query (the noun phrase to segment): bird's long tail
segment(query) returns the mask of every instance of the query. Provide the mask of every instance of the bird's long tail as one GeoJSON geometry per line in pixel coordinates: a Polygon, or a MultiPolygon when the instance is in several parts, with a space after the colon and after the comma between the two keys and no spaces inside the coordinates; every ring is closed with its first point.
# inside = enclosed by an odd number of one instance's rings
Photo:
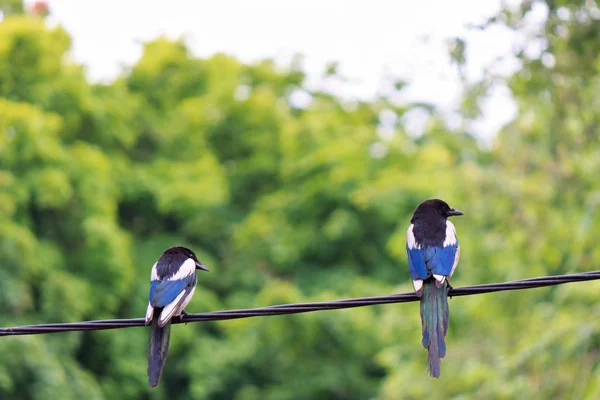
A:
{"type": "Polygon", "coordinates": [[[422,323],[422,344],[428,351],[428,356],[429,372],[432,377],[439,378],[440,374],[440,359],[444,357],[446,353],[445,336],[448,328],[449,312],[447,296],[447,288],[445,282],[441,287],[437,287],[434,279],[430,279],[424,282],[424,290],[420,302],[420,311],[422,323]]]}
{"type": "Polygon", "coordinates": [[[152,387],[158,385],[167,356],[169,345],[171,325],[170,322],[162,328],[158,326],[158,317],[161,312],[155,312],[151,327],[151,333],[147,351],[148,355],[148,384],[152,387]]]}

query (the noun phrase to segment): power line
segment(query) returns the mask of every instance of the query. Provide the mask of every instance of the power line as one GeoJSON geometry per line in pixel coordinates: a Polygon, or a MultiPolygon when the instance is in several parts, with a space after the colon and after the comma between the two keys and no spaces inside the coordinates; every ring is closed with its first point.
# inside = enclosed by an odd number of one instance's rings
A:
{"type": "MultiPolygon", "coordinates": [[[[414,293],[403,293],[383,296],[347,299],[325,302],[286,304],[247,309],[228,310],[209,312],[197,314],[187,314],[182,320],[174,319],[173,324],[182,323],[208,321],[214,321],[264,316],[284,315],[318,311],[352,308],[382,304],[401,303],[419,301],[414,293]]],[[[529,289],[557,285],[567,283],[596,280],[600,280],[600,270],[582,273],[539,277],[499,283],[485,284],[449,289],[448,293],[449,297],[467,296],[501,291],[529,289]]],[[[27,335],[74,331],[105,330],[140,326],[144,326],[144,318],[103,320],[66,323],[43,324],[6,328],[0,328],[0,336],[27,335]]]]}

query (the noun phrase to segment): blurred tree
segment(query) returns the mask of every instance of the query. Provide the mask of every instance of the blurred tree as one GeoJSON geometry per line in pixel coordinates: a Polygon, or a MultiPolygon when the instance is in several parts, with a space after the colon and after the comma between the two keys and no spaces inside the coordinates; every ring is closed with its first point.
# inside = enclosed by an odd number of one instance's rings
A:
{"type": "MultiPolygon", "coordinates": [[[[503,11],[489,22],[522,30],[544,45],[539,55],[525,48],[517,54],[523,68],[508,78],[492,76],[466,86],[461,115],[466,122],[480,115],[479,103],[494,84],[507,83],[519,108],[519,114],[486,149],[467,129],[449,130],[434,106],[424,104],[394,105],[384,97],[370,102],[348,103],[328,93],[307,90],[297,58],[286,71],[268,60],[248,65],[221,53],[205,59],[194,58],[183,41],[159,38],[146,44],[141,59],[111,84],[89,84],[81,66],[69,61],[70,37],[60,28],[48,28],[41,19],[11,16],[0,22],[0,292],[0,326],[45,322],[141,316],[145,310],[150,266],[166,247],[178,243],[192,247],[212,272],[200,277],[198,291],[188,310],[194,312],[410,291],[405,254],[405,231],[413,208],[426,197],[442,197],[467,213],[457,224],[463,254],[456,285],[594,269],[600,254],[595,242],[600,224],[598,209],[598,72],[599,10],[592,2],[535,2],[503,11]],[[407,134],[404,117],[416,110],[429,118],[422,135],[407,134]],[[529,13],[543,11],[549,16],[537,30],[525,29],[529,13]]],[[[174,327],[170,356],[161,385],[152,391],[146,387],[146,328],[0,339],[0,398],[48,399],[89,398],[299,399],[430,398],[599,397],[600,383],[594,373],[599,364],[598,284],[583,284],[542,290],[472,297],[453,301],[448,353],[440,382],[432,382],[426,373],[426,356],[420,345],[418,308],[414,304],[174,327]]],[[[465,42],[456,41],[452,51],[457,63],[466,62],[465,42]]],[[[322,79],[341,79],[333,62],[322,79]]],[[[397,81],[398,91],[410,82],[397,81]]]]}
{"type": "Polygon", "coordinates": [[[23,0],[0,0],[0,11],[6,16],[13,14],[19,14],[23,13],[24,9],[23,4],[23,0]]]}

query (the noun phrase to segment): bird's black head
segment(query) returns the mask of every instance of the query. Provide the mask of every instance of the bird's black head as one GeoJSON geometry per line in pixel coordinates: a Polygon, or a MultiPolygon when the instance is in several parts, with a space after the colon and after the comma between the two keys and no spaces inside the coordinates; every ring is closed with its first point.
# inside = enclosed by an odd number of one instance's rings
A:
{"type": "Polygon", "coordinates": [[[164,251],[163,255],[184,256],[187,258],[191,258],[196,263],[196,269],[204,270],[205,272],[210,270],[200,262],[197,257],[193,251],[185,247],[181,246],[173,246],[164,251]]]}
{"type": "Polygon", "coordinates": [[[438,199],[431,199],[423,202],[418,205],[410,222],[414,222],[415,219],[421,217],[428,217],[439,216],[445,218],[452,216],[458,216],[464,214],[460,211],[450,207],[445,201],[438,199]]]}

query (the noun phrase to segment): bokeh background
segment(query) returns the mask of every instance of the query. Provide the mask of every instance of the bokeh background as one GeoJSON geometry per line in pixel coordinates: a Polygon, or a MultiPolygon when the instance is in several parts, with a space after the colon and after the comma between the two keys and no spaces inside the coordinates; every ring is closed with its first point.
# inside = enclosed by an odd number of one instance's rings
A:
{"type": "MultiPolygon", "coordinates": [[[[421,200],[439,196],[466,214],[454,220],[460,237],[462,259],[453,283],[457,286],[598,269],[600,226],[600,10],[594,1],[532,1],[500,3],[482,9],[477,1],[444,5],[433,1],[413,9],[410,1],[391,9],[387,2],[335,2],[336,6],[281,6],[258,0],[256,8],[236,1],[213,15],[193,2],[133,2],[136,7],[107,2],[0,2],[0,326],[143,316],[146,307],[151,266],[165,248],[176,243],[191,246],[212,272],[199,274],[199,288],[187,311],[196,312],[412,291],[405,256],[405,233],[412,211],[421,200]],[[209,21],[221,30],[204,36],[193,33],[209,21]],[[277,44],[288,29],[294,32],[290,48],[277,44]],[[259,50],[245,52],[258,31],[262,40],[259,50]],[[182,17],[181,30],[168,31],[182,17]]],[[[428,377],[417,303],[307,314],[175,326],[162,382],[156,390],[147,388],[146,363],[147,328],[0,338],[0,399],[431,399],[600,398],[600,283],[584,283],[451,299],[448,349],[439,381],[428,377]]]]}

